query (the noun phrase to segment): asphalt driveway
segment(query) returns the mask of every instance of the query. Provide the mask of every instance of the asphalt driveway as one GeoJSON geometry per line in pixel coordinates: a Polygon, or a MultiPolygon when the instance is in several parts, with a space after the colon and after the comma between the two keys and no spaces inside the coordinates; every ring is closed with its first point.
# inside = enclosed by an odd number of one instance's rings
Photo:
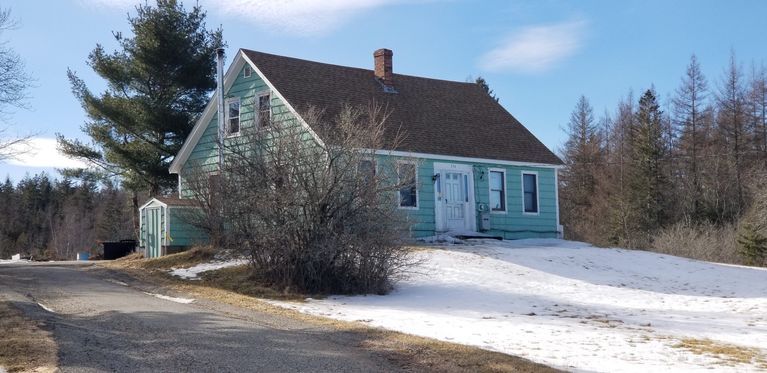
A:
{"type": "Polygon", "coordinates": [[[58,358],[61,372],[190,372],[214,371],[219,372],[386,372],[403,370],[384,356],[357,346],[358,341],[350,333],[322,328],[285,317],[198,300],[187,304],[184,299],[162,298],[151,292],[130,285],[116,273],[100,268],[69,263],[21,264],[0,264],[0,295],[21,309],[28,318],[43,322],[52,332],[59,349],[58,358]]]}

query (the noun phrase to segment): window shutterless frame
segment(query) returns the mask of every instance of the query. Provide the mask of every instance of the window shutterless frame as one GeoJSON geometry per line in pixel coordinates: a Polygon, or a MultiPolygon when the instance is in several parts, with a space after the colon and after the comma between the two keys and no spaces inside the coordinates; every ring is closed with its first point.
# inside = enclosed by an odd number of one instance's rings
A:
{"type": "Polygon", "coordinates": [[[396,166],[396,170],[397,178],[398,182],[401,182],[402,175],[401,170],[402,165],[409,165],[413,167],[413,178],[414,182],[413,186],[409,186],[404,188],[399,189],[396,191],[397,201],[397,205],[399,209],[408,209],[417,210],[419,205],[418,171],[418,167],[416,162],[410,161],[397,161],[396,166]],[[406,189],[410,190],[414,195],[414,206],[402,206],[402,192],[406,189]]]}
{"type": "Polygon", "coordinates": [[[225,100],[225,132],[227,137],[239,136],[241,129],[241,105],[239,97],[233,97],[225,100]],[[232,131],[232,124],[236,122],[237,131],[232,131]],[[237,113],[236,118],[233,114],[233,109],[232,111],[234,105],[236,105],[236,111],[237,113]]]}
{"type": "Polygon", "coordinates": [[[490,208],[490,212],[496,214],[503,214],[507,213],[508,209],[507,192],[506,181],[506,169],[500,168],[488,168],[488,184],[489,190],[488,201],[488,205],[490,208]],[[493,205],[492,207],[491,198],[494,191],[500,193],[499,199],[500,197],[501,209],[495,209],[493,205]],[[494,188],[492,180],[493,176],[492,175],[493,173],[500,174],[501,182],[501,189],[494,188]]]}
{"type": "Polygon", "coordinates": [[[271,103],[271,93],[268,89],[257,93],[256,95],[254,111],[256,112],[257,127],[259,128],[268,127],[271,123],[272,116],[271,103]]]}
{"type": "Polygon", "coordinates": [[[539,179],[537,171],[521,171],[521,181],[522,203],[522,210],[523,214],[530,215],[540,215],[540,202],[539,179]],[[525,176],[527,175],[533,176],[534,180],[534,195],[532,200],[535,204],[534,209],[535,210],[531,209],[528,211],[526,204],[526,194],[527,194],[525,182],[525,176]]]}

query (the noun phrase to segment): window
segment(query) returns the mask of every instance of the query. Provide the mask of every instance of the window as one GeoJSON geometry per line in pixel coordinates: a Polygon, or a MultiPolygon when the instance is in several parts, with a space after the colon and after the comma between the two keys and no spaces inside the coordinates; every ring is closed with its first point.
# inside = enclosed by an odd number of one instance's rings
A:
{"type": "Polygon", "coordinates": [[[265,127],[270,125],[271,117],[271,102],[269,93],[265,93],[258,96],[258,121],[259,127],[265,127]]]}
{"type": "Polygon", "coordinates": [[[537,174],[533,173],[522,173],[523,180],[524,210],[525,213],[539,213],[538,200],[538,191],[537,174]]]}
{"type": "Polygon", "coordinates": [[[216,206],[220,205],[221,189],[222,188],[221,181],[221,177],[219,173],[213,173],[208,176],[208,201],[212,206],[216,206]]]}
{"type": "Polygon", "coordinates": [[[252,73],[252,69],[250,65],[246,65],[243,69],[243,76],[244,78],[248,78],[251,77],[252,73]]]}
{"type": "Polygon", "coordinates": [[[490,194],[489,198],[491,211],[498,212],[506,212],[505,172],[501,170],[495,170],[491,169],[489,172],[489,182],[490,194]]]}
{"type": "Polygon", "coordinates": [[[372,179],[375,175],[376,174],[375,165],[373,161],[371,160],[361,160],[358,165],[357,170],[358,174],[362,175],[366,175],[369,179],[372,179]]]}
{"type": "Polygon", "coordinates": [[[399,163],[397,166],[398,181],[401,186],[399,193],[399,207],[404,208],[417,208],[417,196],[416,173],[416,165],[413,163],[399,163]]]}
{"type": "Polygon", "coordinates": [[[239,134],[240,130],[240,102],[239,98],[235,98],[226,100],[226,129],[228,135],[235,135],[239,134]]]}

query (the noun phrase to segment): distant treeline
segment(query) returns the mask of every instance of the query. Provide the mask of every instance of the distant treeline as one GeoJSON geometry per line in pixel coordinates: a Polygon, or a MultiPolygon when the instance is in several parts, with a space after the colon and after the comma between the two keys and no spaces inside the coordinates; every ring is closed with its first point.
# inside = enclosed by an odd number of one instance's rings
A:
{"type": "Polygon", "coordinates": [[[729,64],[715,83],[710,84],[693,56],[674,94],[662,103],[653,87],[644,91],[637,100],[631,93],[617,105],[615,111],[596,120],[587,98],[581,96],[567,126],[569,138],[560,151],[567,166],[561,173],[561,215],[568,237],[598,244],[648,249],[709,260],[763,265],[767,244],[767,193],[767,69],[762,65],[744,69],[733,54],[729,64]]]}
{"type": "Polygon", "coordinates": [[[111,182],[97,183],[93,181],[64,178],[60,180],[53,180],[43,173],[33,176],[27,176],[15,185],[8,178],[0,186],[0,257],[5,259],[17,253],[43,259],[75,259],[76,252],[83,251],[97,252],[100,241],[127,239],[135,239],[129,196],[111,182]]]}

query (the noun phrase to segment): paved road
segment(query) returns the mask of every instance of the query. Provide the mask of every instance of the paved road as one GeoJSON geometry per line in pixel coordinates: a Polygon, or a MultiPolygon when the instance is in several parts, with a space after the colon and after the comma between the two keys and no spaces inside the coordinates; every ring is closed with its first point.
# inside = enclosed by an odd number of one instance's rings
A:
{"type": "Polygon", "coordinates": [[[309,325],[284,317],[198,300],[190,304],[184,304],[154,296],[122,275],[100,268],[70,264],[0,264],[0,297],[8,299],[21,308],[28,317],[43,321],[52,331],[59,348],[59,365],[62,372],[99,372],[108,371],[131,372],[229,372],[372,372],[401,370],[395,364],[373,352],[356,347],[358,337],[345,333],[309,325]]]}

